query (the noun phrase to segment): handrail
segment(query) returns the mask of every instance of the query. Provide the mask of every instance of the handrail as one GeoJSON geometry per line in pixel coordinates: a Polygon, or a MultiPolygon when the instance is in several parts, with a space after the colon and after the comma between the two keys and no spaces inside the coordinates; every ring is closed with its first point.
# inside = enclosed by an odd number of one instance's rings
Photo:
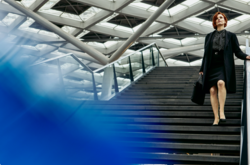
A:
{"type": "Polygon", "coordinates": [[[85,64],[80,60],[79,60],[78,56],[77,58],[74,54],[71,54],[71,55],[76,61],[80,63],[80,65],[84,66],[85,67],[92,73],[94,72],[85,64]]]}
{"type": "Polygon", "coordinates": [[[68,56],[72,56],[78,63],[84,67],[86,67],[89,72],[93,73],[93,71],[77,57],[72,53],[68,53],[68,54],[63,55],[52,58],[39,62],[35,63],[29,66],[34,66],[44,63],[58,59],[68,56]]]}
{"type": "MultiPolygon", "coordinates": [[[[250,109],[250,102],[249,104],[250,98],[250,90],[249,92],[250,86],[250,61],[246,61],[245,73],[246,79],[246,116],[247,118],[246,117],[247,133],[247,139],[246,139],[248,143],[246,144],[248,144],[247,149],[248,155],[247,157],[248,161],[248,165],[250,161],[250,134],[249,135],[250,131],[250,121],[248,119],[250,119],[250,113],[248,112],[250,109]]],[[[250,54],[250,52],[247,53],[250,54]]]]}
{"type": "MultiPolygon", "coordinates": [[[[240,158],[240,165],[248,165],[250,160],[250,143],[249,145],[250,139],[250,134],[249,136],[250,130],[250,123],[248,119],[250,119],[250,113],[248,113],[248,110],[250,110],[250,103],[249,105],[250,99],[250,95],[249,91],[250,87],[250,62],[249,60],[245,60],[244,63],[243,78],[244,76],[243,93],[242,107],[241,114],[241,139],[240,158]]],[[[246,54],[250,55],[250,50],[248,40],[246,40],[246,54]]]]}
{"type": "MultiPolygon", "coordinates": [[[[110,66],[118,61],[119,61],[130,56],[134,55],[136,53],[146,49],[154,45],[155,45],[159,52],[160,52],[160,51],[157,46],[155,42],[153,43],[152,43],[138,50],[136,50],[136,51],[131,53],[116,60],[110,63],[109,63],[106,65],[100,68],[93,71],[95,73],[109,66],[110,66]]],[[[168,66],[161,53],[160,54],[161,56],[166,65],[167,66],[168,66]]]]}
{"type": "Polygon", "coordinates": [[[32,66],[34,66],[44,63],[58,59],[64,57],[71,55],[73,53],[67,53],[69,54],[62,55],[52,58],[39,62],[35,63],[31,65],[30,64],[30,68],[32,66]]]}

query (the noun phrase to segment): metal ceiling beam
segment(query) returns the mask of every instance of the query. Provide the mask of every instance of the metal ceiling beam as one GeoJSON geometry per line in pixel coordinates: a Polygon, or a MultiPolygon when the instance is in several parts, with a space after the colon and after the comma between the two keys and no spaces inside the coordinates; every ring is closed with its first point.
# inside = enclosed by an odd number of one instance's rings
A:
{"type": "Polygon", "coordinates": [[[249,5],[244,4],[233,0],[227,0],[219,4],[221,6],[232,9],[238,11],[242,12],[246,14],[250,14],[249,5]]]}
{"type": "Polygon", "coordinates": [[[38,23],[39,23],[46,28],[50,30],[66,40],[71,43],[77,47],[81,50],[87,53],[97,60],[101,62],[103,64],[107,64],[108,62],[108,58],[98,51],[90,47],[77,39],[71,35],[63,31],[58,27],[42,17],[32,11],[21,6],[16,2],[13,0],[4,0],[8,3],[15,8],[26,14],[28,16],[32,18],[38,23]]]}
{"type": "Polygon", "coordinates": [[[108,1],[92,0],[71,0],[73,1],[84,4],[88,4],[87,5],[96,7],[106,10],[110,11],[115,12],[119,10],[125,6],[126,6],[135,0],[124,0],[112,1],[108,1]]]}
{"type": "Polygon", "coordinates": [[[116,60],[132,45],[140,36],[148,28],[165,10],[167,8],[175,1],[173,0],[169,0],[167,1],[166,1],[159,7],[157,11],[150,16],[140,27],[125,43],[113,54],[109,60],[109,62],[112,62],[116,60]]]}

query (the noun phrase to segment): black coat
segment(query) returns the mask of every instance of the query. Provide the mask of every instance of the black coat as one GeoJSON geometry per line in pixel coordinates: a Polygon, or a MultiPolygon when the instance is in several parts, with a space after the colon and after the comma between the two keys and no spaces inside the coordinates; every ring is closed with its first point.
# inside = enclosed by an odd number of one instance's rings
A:
{"type": "MultiPolygon", "coordinates": [[[[236,57],[240,58],[238,59],[246,60],[246,58],[247,54],[243,53],[240,48],[239,45],[237,37],[234,33],[227,31],[226,30],[225,37],[224,56],[225,77],[226,78],[225,83],[227,91],[227,93],[235,93],[236,91],[236,83],[235,66],[233,53],[235,53],[236,57]]],[[[211,63],[212,58],[212,54],[213,38],[216,30],[214,30],[214,31],[206,35],[204,47],[204,54],[202,64],[199,72],[203,72],[203,91],[204,89],[206,93],[209,93],[209,90],[207,86],[206,76],[211,63]]]]}

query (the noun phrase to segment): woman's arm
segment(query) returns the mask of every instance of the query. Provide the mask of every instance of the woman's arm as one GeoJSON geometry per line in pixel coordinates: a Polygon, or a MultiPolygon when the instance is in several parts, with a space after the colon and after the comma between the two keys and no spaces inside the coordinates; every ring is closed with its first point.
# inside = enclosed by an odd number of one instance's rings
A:
{"type": "Polygon", "coordinates": [[[203,72],[204,64],[204,60],[205,62],[204,58],[205,60],[205,49],[207,42],[207,37],[208,39],[207,35],[208,36],[207,34],[205,38],[204,49],[204,53],[201,67],[199,71],[199,72],[203,72]]]}
{"type": "Polygon", "coordinates": [[[247,58],[248,55],[242,52],[242,50],[240,48],[237,36],[233,33],[232,39],[232,43],[233,45],[232,46],[234,54],[235,52],[236,57],[241,58],[239,59],[245,60],[249,58],[250,57],[247,58]]]}

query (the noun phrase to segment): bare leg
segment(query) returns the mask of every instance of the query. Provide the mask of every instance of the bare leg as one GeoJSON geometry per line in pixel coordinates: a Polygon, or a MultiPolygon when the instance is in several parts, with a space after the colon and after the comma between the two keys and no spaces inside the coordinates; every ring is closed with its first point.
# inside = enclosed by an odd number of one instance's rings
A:
{"type": "Polygon", "coordinates": [[[224,108],[226,97],[227,91],[226,93],[225,82],[223,80],[219,80],[217,83],[218,89],[218,94],[220,109],[220,119],[225,119],[224,108]]]}
{"type": "Polygon", "coordinates": [[[210,88],[210,99],[214,115],[214,123],[212,124],[218,124],[219,120],[218,109],[218,102],[217,91],[218,91],[216,86],[214,86],[210,88]]]}

